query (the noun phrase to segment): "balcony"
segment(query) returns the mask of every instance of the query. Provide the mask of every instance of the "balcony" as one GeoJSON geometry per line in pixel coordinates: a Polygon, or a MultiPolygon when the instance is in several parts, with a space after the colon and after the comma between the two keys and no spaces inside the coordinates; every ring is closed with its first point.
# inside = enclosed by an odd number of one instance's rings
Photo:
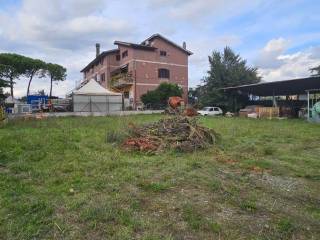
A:
{"type": "Polygon", "coordinates": [[[134,81],[131,73],[119,73],[111,77],[110,86],[113,88],[121,89],[129,87],[133,85],[134,81]]]}

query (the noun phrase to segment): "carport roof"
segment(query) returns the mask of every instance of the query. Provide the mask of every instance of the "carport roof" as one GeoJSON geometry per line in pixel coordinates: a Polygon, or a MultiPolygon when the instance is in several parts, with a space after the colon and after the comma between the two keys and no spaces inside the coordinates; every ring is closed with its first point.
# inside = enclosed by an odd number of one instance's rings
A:
{"type": "Polygon", "coordinates": [[[253,84],[246,85],[242,85],[233,87],[221,88],[226,92],[232,92],[236,91],[241,94],[251,94],[257,96],[284,96],[291,95],[304,94],[308,91],[313,92],[320,92],[320,77],[306,77],[308,78],[303,78],[287,80],[270,82],[265,82],[253,84]]]}

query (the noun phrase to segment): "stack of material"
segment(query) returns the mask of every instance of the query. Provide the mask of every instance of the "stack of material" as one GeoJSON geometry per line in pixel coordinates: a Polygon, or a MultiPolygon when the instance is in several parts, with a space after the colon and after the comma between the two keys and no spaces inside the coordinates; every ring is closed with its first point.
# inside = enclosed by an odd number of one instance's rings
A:
{"type": "Polygon", "coordinates": [[[132,150],[152,152],[159,152],[168,149],[172,149],[189,152],[198,149],[206,148],[214,144],[218,135],[215,131],[198,125],[196,119],[180,116],[162,119],[157,122],[138,127],[136,126],[132,126],[131,137],[124,141],[123,147],[128,150],[132,150]]]}
{"type": "Polygon", "coordinates": [[[248,105],[250,106],[246,106],[244,109],[240,109],[239,114],[240,117],[248,117],[248,114],[254,113],[258,113],[259,106],[260,107],[262,106],[254,105],[248,105]]]}
{"type": "Polygon", "coordinates": [[[279,117],[279,107],[266,107],[255,105],[249,105],[251,106],[247,106],[239,111],[239,116],[242,117],[265,118],[275,118],[279,117]]]}
{"type": "Polygon", "coordinates": [[[279,117],[279,107],[259,107],[257,113],[259,118],[275,118],[279,117]]]}

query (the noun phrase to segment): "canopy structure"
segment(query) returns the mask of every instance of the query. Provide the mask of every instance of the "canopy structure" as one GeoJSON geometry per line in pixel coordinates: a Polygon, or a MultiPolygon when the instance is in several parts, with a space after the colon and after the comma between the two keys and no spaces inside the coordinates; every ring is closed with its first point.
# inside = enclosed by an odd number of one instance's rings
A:
{"type": "Polygon", "coordinates": [[[20,102],[20,101],[16,99],[11,96],[9,96],[5,99],[5,103],[8,104],[19,104],[20,102]]]}
{"type": "Polygon", "coordinates": [[[224,91],[229,92],[235,91],[241,94],[249,95],[249,94],[257,96],[284,96],[304,94],[308,92],[320,92],[320,77],[307,77],[309,78],[304,78],[288,80],[279,81],[271,82],[264,82],[255,84],[243,85],[232,87],[223,88],[224,91]]]}
{"type": "Polygon", "coordinates": [[[107,89],[103,87],[97,82],[93,79],[91,79],[83,86],[80,89],[73,91],[74,96],[75,95],[105,95],[120,96],[123,94],[115,92],[114,92],[107,89]]]}
{"type": "Polygon", "coordinates": [[[73,91],[73,112],[109,112],[120,111],[122,110],[123,102],[122,94],[110,91],[103,87],[97,82],[93,79],[90,80],[78,90],[73,91]]]}
{"type": "Polygon", "coordinates": [[[315,102],[317,101],[317,97],[312,98],[311,105],[310,104],[310,98],[311,94],[316,95],[316,93],[320,93],[320,77],[309,77],[305,78],[288,80],[269,82],[263,82],[261,83],[244,85],[232,87],[222,88],[223,91],[228,92],[235,92],[242,95],[252,95],[262,97],[269,96],[273,96],[273,104],[276,105],[275,96],[283,96],[298,95],[307,94],[307,109],[308,113],[307,114],[309,120],[310,116],[310,109],[312,106],[315,98],[315,102]]]}

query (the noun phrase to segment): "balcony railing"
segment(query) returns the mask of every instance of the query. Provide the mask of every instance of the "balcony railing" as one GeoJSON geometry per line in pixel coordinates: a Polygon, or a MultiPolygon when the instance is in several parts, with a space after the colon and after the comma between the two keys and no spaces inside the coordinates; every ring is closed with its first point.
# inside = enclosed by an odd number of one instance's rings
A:
{"type": "Polygon", "coordinates": [[[121,88],[126,87],[132,85],[134,81],[131,73],[120,73],[111,77],[111,87],[117,88],[121,88]]]}

